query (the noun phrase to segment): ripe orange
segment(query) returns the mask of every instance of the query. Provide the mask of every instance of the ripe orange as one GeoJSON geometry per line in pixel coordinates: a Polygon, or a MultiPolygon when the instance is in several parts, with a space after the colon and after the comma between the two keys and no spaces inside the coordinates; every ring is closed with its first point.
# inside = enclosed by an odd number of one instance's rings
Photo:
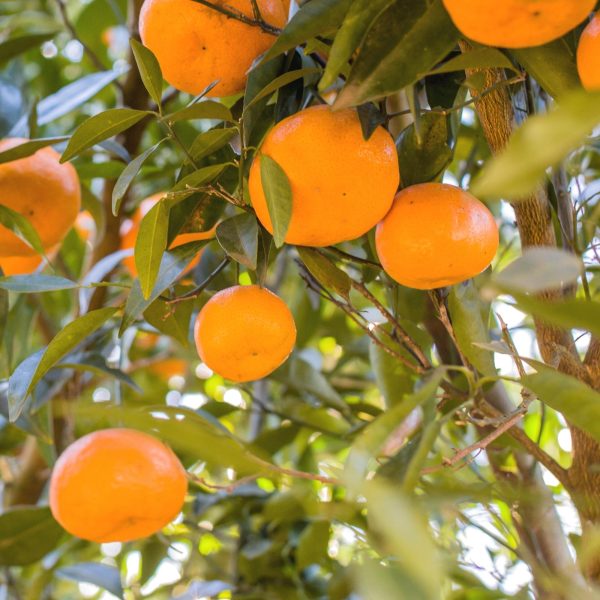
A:
{"type": "Polygon", "coordinates": [[[189,366],[187,360],[176,358],[168,358],[153,362],[149,367],[150,371],[162,379],[166,381],[176,376],[184,377],[189,370],[189,366]]]}
{"type": "Polygon", "coordinates": [[[187,488],[186,473],[175,454],[159,440],[145,433],[129,429],[105,429],[86,435],[68,447],[55,464],[50,483],[50,507],[55,518],[68,532],[80,538],[100,543],[123,542],[146,537],[160,530],[177,516],[184,502],[187,488]]]}
{"type": "Polygon", "coordinates": [[[31,256],[0,257],[0,266],[2,269],[5,276],[21,275],[33,273],[41,264],[43,260],[39,255],[35,255],[31,256]]]}
{"type": "Polygon", "coordinates": [[[443,0],[444,5],[458,29],[467,37],[485,45],[513,48],[521,48],[541,45],[561,37],[581,23],[594,8],[596,0],[443,0]]]}
{"type": "MultiPolygon", "coordinates": [[[[270,48],[276,38],[256,27],[226,16],[213,9],[190,0],[145,0],[141,11],[139,25],[142,41],[156,55],[166,80],[175,88],[195,95],[201,93],[211,82],[220,81],[210,92],[210,96],[228,96],[242,91],[245,86],[246,74],[256,58],[270,48]]],[[[264,20],[275,27],[283,27],[287,19],[281,0],[258,0],[258,7],[264,20]]],[[[249,17],[253,17],[251,0],[215,0],[223,8],[240,12],[249,17]]]]}
{"type": "Polygon", "coordinates": [[[376,228],[376,247],[382,265],[388,275],[404,286],[420,289],[433,289],[455,284],[477,275],[491,263],[499,243],[499,233],[494,217],[484,204],[470,194],[452,185],[433,183],[427,183],[410,186],[399,192],[390,211],[376,228]]]}
{"type": "MultiPolygon", "coordinates": [[[[165,193],[157,193],[142,201],[134,214],[132,219],[124,222],[121,231],[121,250],[134,249],[141,221],[144,217],[159,200],[164,197],[165,193]]],[[[209,231],[193,233],[186,233],[180,234],[174,239],[169,248],[172,249],[190,242],[204,240],[213,238],[215,234],[215,227],[209,231]]],[[[137,277],[137,268],[135,262],[135,257],[132,255],[122,260],[132,277],[137,277]]],[[[188,267],[188,271],[194,268],[200,260],[203,251],[200,251],[192,260],[188,267]]]]}
{"type": "Polygon", "coordinates": [[[287,305],[275,294],[264,288],[253,285],[231,287],[217,293],[204,305],[197,318],[195,325],[195,341],[200,358],[211,369],[218,374],[233,381],[242,382],[260,379],[271,373],[285,361],[293,350],[296,338],[296,329],[293,317],[287,305]]]}
{"type": "MultiPolygon", "coordinates": [[[[0,165],[0,203],[26,217],[37,232],[45,249],[49,249],[62,240],[72,226],[78,214],[81,200],[79,178],[72,164],[59,164],[60,154],[48,147],[39,150],[31,156],[0,165]]],[[[7,228],[0,224],[0,256],[33,256],[35,252],[7,228]]],[[[19,138],[10,138],[0,141],[0,153],[27,141],[19,138]]]]}
{"type": "Polygon", "coordinates": [[[577,52],[577,65],[580,78],[584,87],[589,90],[600,90],[600,13],[597,13],[583,31],[579,41],[577,52]]]}
{"type": "Polygon", "coordinates": [[[281,121],[267,135],[250,169],[249,192],[258,218],[269,231],[273,231],[261,179],[261,155],[267,155],[276,161],[287,175],[292,189],[292,215],[285,241],[291,244],[310,246],[326,246],[357,238],[373,227],[389,210],[399,183],[398,159],[393,139],[385,129],[378,127],[368,141],[364,140],[358,115],[352,108],[333,112],[328,106],[322,105],[308,108],[281,121]]]}

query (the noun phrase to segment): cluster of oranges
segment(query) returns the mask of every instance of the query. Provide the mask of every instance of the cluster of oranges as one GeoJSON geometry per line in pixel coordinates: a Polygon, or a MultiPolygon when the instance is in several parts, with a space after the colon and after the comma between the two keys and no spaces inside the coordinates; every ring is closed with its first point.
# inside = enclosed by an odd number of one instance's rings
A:
{"type": "MultiPolygon", "coordinates": [[[[397,193],[400,177],[394,140],[381,126],[365,141],[356,110],[333,111],[327,106],[312,106],[278,123],[265,138],[250,170],[249,192],[257,217],[267,230],[274,231],[261,175],[261,157],[268,156],[280,165],[290,182],[293,209],[284,241],[295,245],[321,247],[356,239],[376,227],[375,241],[378,255],[385,272],[400,284],[420,289],[431,289],[457,283],[481,273],[492,261],[498,246],[498,230],[492,214],[479,200],[457,187],[436,182],[410,186],[397,193]]],[[[172,451],[150,435],[126,429],[109,429],[84,436],[64,452],[55,465],[50,488],[50,503],[54,516],[71,533],[96,542],[125,541],[146,536],[162,528],[180,512],[187,490],[185,471],[172,451]],[[110,493],[95,494],[99,486],[110,493]]],[[[285,25],[289,0],[256,0],[261,19],[272,28],[270,32],[246,22],[255,18],[250,0],[227,0],[226,9],[242,17],[242,21],[190,0],[145,0],[139,22],[142,41],[156,54],[166,80],[179,90],[197,95],[217,81],[209,93],[216,97],[242,92],[252,63],[275,42],[274,32],[285,25]]],[[[199,356],[214,372],[239,383],[262,378],[277,369],[293,351],[297,331],[289,307],[275,294],[259,286],[235,286],[216,293],[204,306],[196,319],[194,335],[199,356]]],[[[458,29],[468,38],[487,45],[515,48],[539,45],[558,38],[582,22],[595,6],[595,0],[501,0],[442,0],[458,29]]],[[[73,224],[81,207],[78,177],[71,164],[61,164],[55,151],[46,147],[30,157],[0,166],[0,194],[3,204],[25,216],[38,232],[47,251],[59,244],[73,224]]],[[[578,68],[583,85],[590,89],[600,88],[600,19],[597,15],[582,34],[578,51],[578,68]]],[[[12,261],[39,261],[31,248],[10,231],[0,225],[0,266],[10,274],[12,261]]],[[[122,231],[122,248],[134,248],[141,220],[163,194],[146,199],[122,231]]],[[[178,235],[171,247],[215,235],[211,232],[178,235]]],[[[132,277],[137,276],[134,257],[124,260],[132,277]]],[[[0,141],[0,152],[18,144],[21,140],[0,141]]]]}

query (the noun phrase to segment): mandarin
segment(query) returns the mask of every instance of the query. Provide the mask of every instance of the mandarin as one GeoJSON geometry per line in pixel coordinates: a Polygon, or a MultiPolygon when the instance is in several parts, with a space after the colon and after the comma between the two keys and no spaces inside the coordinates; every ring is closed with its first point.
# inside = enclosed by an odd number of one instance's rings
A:
{"type": "Polygon", "coordinates": [[[266,289],[255,285],[230,287],[215,294],[202,308],[196,320],[194,334],[198,353],[202,361],[217,374],[233,381],[242,382],[255,380],[265,377],[281,365],[288,357],[292,351],[296,340],[296,329],[293,317],[288,307],[278,296],[266,289]]]}
{"type": "Polygon", "coordinates": [[[600,90],[600,13],[597,13],[583,31],[578,44],[577,53],[577,65],[579,76],[584,87],[588,90],[600,90]]]}
{"type": "MultiPolygon", "coordinates": [[[[135,212],[132,219],[124,222],[121,233],[121,250],[134,249],[141,222],[144,217],[160,199],[164,197],[165,193],[157,193],[143,200],[135,212]]],[[[204,232],[184,233],[177,235],[168,248],[172,249],[191,242],[205,240],[213,238],[215,234],[215,228],[204,232]]],[[[132,277],[137,277],[138,273],[135,261],[135,257],[132,255],[123,259],[123,262],[132,277]]],[[[187,268],[188,271],[192,269],[199,263],[202,253],[202,249],[191,261],[187,268]]]]}
{"type": "Polygon", "coordinates": [[[100,543],[128,541],[146,537],[160,530],[177,516],[183,505],[187,489],[186,473],[175,454],[159,440],[145,433],[129,429],[105,429],[85,435],[67,448],[56,462],[51,476],[49,494],[52,513],[65,530],[80,538],[100,543]]]}
{"type": "Polygon", "coordinates": [[[442,0],[445,7],[456,26],[464,36],[482,44],[511,48],[524,48],[547,43],[563,36],[582,22],[594,7],[596,0],[442,0]]]}
{"type": "MultiPolygon", "coordinates": [[[[0,203],[26,217],[38,234],[43,247],[47,250],[60,242],[72,227],[78,214],[81,201],[79,179],[77,173],[71,164],[59,164],[60,155],[49,146],[39,150],[30,156],[0,165],[0,203]]],[[[6,257],[21,256],[32,256],[37,253],[5,226],[0,225],[0,256],[6,257]]],[[[27,141],[19,138],[9,138],[0,141],[0,152],[6,151],[27,141]]]]}
{"type": "MultiPolygon", "coordinates": [[[[256,58],[271,47],[276,38],[259,27],[249,25],[191,0],[146,0],[142,7],[139,23],[140,34],[143,42],[156,56],[166,79],[173,87],[196,96],[216,80],[220,81],[208,94],[212,96],[229,96],[244,90],[246,75],[256,58]]],[[[283,27],[287,19],[281,0],[258,0],[257,4],[263,19],[272,26],[283,27]]],[[[253,19],[252,4],[250,0],[216,0],[225,9],[237,11],[253,19]]]]}
{"type": "Polygon", "coordinates": [[[376,231],[376,247],[382,266],[389,276],[404,286],[420,289],[433,289],[455,284],[479,274],[490,264],[495,255],[499,242],[499,233],[494,217],[484,204],[467,192],[452,185],[436,183],[425,183],[407,187],[398,193],[391,210],[378,225],[376,231]]]}
{"type": "Polygon", "coordinates": [[[333,112],[327,105],[309,107],[281,121],[268,133],[250,169],[249,184],[250,197],[258,218],[267,230],[273,230],[261,179],[261,154],[274,159],[287,175],[292,191],[292,214],[285,241],[291,244],[320,247],[354,239],[366,233],[388,212],[399,183],[398,159],[393,138],[384,128],[378,127],[367,141],[364,139],[358,114],[353,108],[333,112]]]}
{"type": "Polygon", "coordinates": [[[42,257],[36,254],[37,255],[29,256],[0,257],[0,266],[5,276],[12,276],[17,275],[30,274],[37,270],[43,261],[42,257]]]}

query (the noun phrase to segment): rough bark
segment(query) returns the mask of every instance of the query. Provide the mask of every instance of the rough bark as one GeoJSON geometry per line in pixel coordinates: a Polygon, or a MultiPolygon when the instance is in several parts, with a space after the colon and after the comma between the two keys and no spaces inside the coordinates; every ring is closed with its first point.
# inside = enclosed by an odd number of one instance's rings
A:
{"type": "MultiPolygon", "coordinates": [[[[569,474],[569,491],[580,515],[584,532],[590,524],[600,525],[600,445],[580,429],[570,426],[573,442],[573,462],[569,474]]],[[[475,105],[484,134],[493,153],[497,153],[503,150],[518,123],[518,116],[523,112],[515,109],[521,102],[521,109],[525,104],[519,94],[511,96],[506,86],[499,85],[496,90],[480,98],[475,105]]],[[[549,199],[544,189],[540,188],[535,192],[513,204],[522,245],[525,249],[530,246],[558,246],[551,220],[549,199]]],[[[561,329],[548,324],[539,319],[534,319],[539,350],[545,362],[557,368],[562,372],[590,382],[585,367],[579,358],[570,332],[561,329]]],[[[486,87],[505,81],[504,71],[497,69],[485,69],[486,87]]],[[[588,568],[586,574],[593,579],[600,579],[600,559],[588,568]]],[[[585,361],[588,371],[591,363],[598,364],[600,352],[594,343],[590,350],[594,358],[585,361]]],[[[551,302],[561,298],[563,293],[553,292],[544,294],[544,299],[551,302]]],[[[463,52],[469,48],[468,44],[462,43],[463,52]]]]}

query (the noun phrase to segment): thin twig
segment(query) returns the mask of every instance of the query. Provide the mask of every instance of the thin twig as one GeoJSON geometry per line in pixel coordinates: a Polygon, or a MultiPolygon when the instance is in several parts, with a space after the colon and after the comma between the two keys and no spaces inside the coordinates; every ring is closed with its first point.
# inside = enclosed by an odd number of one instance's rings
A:
{"type": "Polygon", "coordinates": [[[179,297],[173,298],[166,301],[167,304],[172,305],[182,302],[195,299],[199,297],[204,292],[206,288],[217,275],[228,265],[230,261],[229,257],[226,257],[206,278],[197,288],[179,297]]]}
{"type": "Polygon", "coordinates": [[[281,33],[281,29],[273,26],[266,22],[262,17],[256,18],[256,13],[254,18],[249,17],[242,12],[232,7],[225,4],[222,5],[216,4],[208,0],[191,0],[193,1],[207,7],[228,17],[239,21],[247,25],[261,28],[266,33],[276,36],[281,33]]]}
{"type": "MultiPolygon", "coordinates": [[[[76,30],[68,15],[65,0],[55,0],[58,7],[64,25],[71,35],[73,39],[80,43],[85,53],[96,68],[101,71],[106,71],[107,68],[93,50],[81,39],[76,30]]],[[[123,92],[123,85],[117,80],[112,82],[123,92]]]]}

